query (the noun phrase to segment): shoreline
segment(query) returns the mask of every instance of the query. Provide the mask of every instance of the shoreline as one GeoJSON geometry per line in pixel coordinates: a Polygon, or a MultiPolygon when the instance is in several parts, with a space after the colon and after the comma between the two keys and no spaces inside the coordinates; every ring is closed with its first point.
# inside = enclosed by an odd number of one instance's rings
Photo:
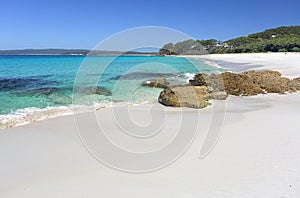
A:
{"type": "MultiPolygon", "coordinates": [[[[181,115],[199,118],[198,134],[185,154],[171,165],[157,171],[147,173],[135,174],[120,172],[110,168],[96,160],[87,150],[78,135],[77,126],[72,115],[44,120],[0,131],[0,157],[1,163],[0,176],[0,196],[4,198],[33,198],[42,196],[46,198],[61,197],[121,197],[141,197],[148,194],[154,197],[249,197],[300,197],[300,155],[299,151],[300,139],[299,131],[300,99],[300,92],[282,95],[276,94],[271,94],[243,97],[231,96],[225,101],[214,101],[213,105],[226,104],[226,115],[222,128],[222,133],[214,149],[204,158],[199,158],[199,152],[207,134],[211,121],[211,116],[225,113],[220,109],[214,109],[210,107],[198,110],[185,108],[166,107],[156,104],[146,104],[130,107],[133,118],[149,120],[149,108],[154,107],[163,107],[163,109],[154,109],[160,116],[168,112],[163,128],[167,133],[173,133],[180,124],[178,120],[181,115]]],[[[102,120],[110,133],[110,138],[130,151],[137,145],[117,134],[125,132],[116,123],[113,111],[124,107],[101,108],[93,114],[102,120]]],[[[232,62],[247,62],[253,58],[253,65],[262,62],[268,63],[264,67],[275,67],[284,71],[284,75],[290,74],[295,71],[294,75],[300,76],[300,66],[285,67],[294,64],[295,59],[300,61],[300,56],[285,60],[278,58],[274,60],[268,56],[250,57],[236,55],[232,62]],[[272,66],[272,62],[279,65],[272,66]]],[[[169,141],[169,135],[160,134],[156,142],[141,142],[142,148],[150,150],[169,141]]],[[[87,133],[93,125],[90,119],[82,117],[87,133]]],[[[211,57],[220,60],[229,60],[228,56],[221,57],[211,57]]],[[[232,68],[238,70],[246,68],[251,69],[251,65],[244,65],[243,68],[232,68]]]]}
{"type": "Polygon", "coordinates": [[[89,111],[86,109],[93,109],[97,111],[104,108],[112,108],[124,106],[139,106],[144,104],[148,104],[148,101],[147,101],[137,104],[123,102],[119,102],[97,103],[93,105],[89,106],[83,106],[73,107],[73,105],[65,106],[52,106],[44,108],[29,107],[29,108],[20,109],[11,113],[7,114],[0,115],[0,131],[7,130],[16,127],[24,126],[29,124],[46,120],[62,117],[69,116],[73,116],[75,111],[78,113],[84,113],[89,111]]]}

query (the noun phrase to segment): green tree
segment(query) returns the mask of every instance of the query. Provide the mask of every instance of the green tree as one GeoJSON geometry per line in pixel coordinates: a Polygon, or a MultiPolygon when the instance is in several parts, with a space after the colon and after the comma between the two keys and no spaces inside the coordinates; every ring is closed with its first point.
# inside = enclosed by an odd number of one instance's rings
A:
{"type": "Polygon", "coordinates": [[[293,52],[300,52],[300,48],[298,47],[294,47],[290,50],[293,52]]]}

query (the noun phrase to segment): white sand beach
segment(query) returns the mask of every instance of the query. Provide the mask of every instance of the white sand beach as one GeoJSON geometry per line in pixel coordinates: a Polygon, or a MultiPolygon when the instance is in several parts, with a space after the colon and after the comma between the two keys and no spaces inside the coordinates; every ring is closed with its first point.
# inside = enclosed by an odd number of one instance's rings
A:
{"type": "Polygon", "coordinates": [[[283,76],[291,78],[299,77],[299,67],[300,53],[264,53],[248,54],[215,54],[199,56],[198,55],[194,55],[182,56],[189,58],[198,58],[205,59],[213,65],[217,65],[221,67],[225,68],[233,72],[239,72],[251,69],[260,70],[275,70],[281,72],[283,76]]]}
{"type": "MultiPolygon", "coordinates": [[[[191,146],[183,156],[169,166],[153,172],[135,174],[118,171],[104,165],[91,156],[82,143],[78,135],[73,116],[64,116],[32,123],[26,125],[0,131],[0,198],[56,198],[60,198],[139,197],[181,197],[207,197],[252,197],[300,197],[300,92],[286,95],[271,94],[247,97],[237,97],[231,96],[225,101],[214,102],[227,104],[226,115],[220,139],[212,151],[204,158],[199,158],[200,149],[206,134],[213,108],[198,110],[183,109],[183,114],[193,117],[200,112],[199,131],[191,146]]],[[[287,77],[293,77],[300,76],[300,54],[292,53],[277,53],[275,54],[237,54],[198,56],[188,56],[195,58],[200,58],[216,62],[219,66],[236,72],[253,69],[264,69],[277,70],[287,77]]],[[[103,119],[114,135],[122,131],[115,123],[111,107],[98,110],[95,114],[103,119]]],[[[181,113],[180,109],[170,108],[165,108],[169,114],[164,126],[165,131],[172,132],[181,113]]],[[[129,108],[134,112],[138,112],[148,109],[148,104],[129,108]]],[[[86,119],[85,122],[88,129],[91,120],[86,119]]],[[[144,147],[155,148],[148,142],[144,147]]],[[[165,141],[169,136],[162,136],[161,141],[165,141]]]]}

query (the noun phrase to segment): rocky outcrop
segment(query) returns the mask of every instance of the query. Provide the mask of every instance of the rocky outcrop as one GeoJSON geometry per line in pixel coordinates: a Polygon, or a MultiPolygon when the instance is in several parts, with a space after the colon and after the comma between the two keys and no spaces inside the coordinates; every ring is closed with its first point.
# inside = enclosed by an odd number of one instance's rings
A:
{"type": "Polygon", "coordinates": [[[276,93],[283,94],[287,92],[294,92],[300,89],[300,79],[298,78],[291,80],[287,78],[281,76],[280,72],[274,71],[256,71],[252,70],[239,74],[227,72],[220,74],[210,74],[212,75],[200,74],[196,75],[194,79],[190,81],[190,85],[194,86],[197,85],[202,85],[211,87],[215,91],[226,91],[229,95],[244,96],[255,95],[259,94],[272,93],[276,93]]]}
{"type": "Polygon", "coordinates": [[[143,82],[143,84],[141,85],[149,87],[162,88],[167,88],[168,84],[169,85],[168,81],[164,78],[156,78],[158,79],[154,79],[143,82]]]}
{"type": "Polygon", "coordinates": [[[287,92],[291,92],[300,91],[300,77],[291,80],[281,76],[281,73],[274,71],[256,71],[252,70],[238,74],[236,73],[227,72],[219,74],[213,74],[209,75],[205,74],[199,74],[195,75],[194,79],[189,81],[189,85],[185,86],[166,87],[161,93],[159,97],[159,102],[167,106],[181,107],[202,108],[206,107],[210,105],[209,100],[225,100],[229,95],[242,96],[246,96],[270,93],[276,93],[283,94],[287,92]]]}

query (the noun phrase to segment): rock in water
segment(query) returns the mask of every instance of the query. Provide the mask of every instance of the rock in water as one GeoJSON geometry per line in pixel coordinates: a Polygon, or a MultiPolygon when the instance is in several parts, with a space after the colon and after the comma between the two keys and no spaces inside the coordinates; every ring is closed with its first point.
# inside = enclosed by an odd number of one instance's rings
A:
{"type": "Polygon", "coordinates": [[[203,74],[199,74],[195,75],[195,76],[193,80],[189,80],[190,85],[193,86],[207,86],[208,76],[209,75],[203,74]]]}
{"type": "Polygon", "coordinates": [[[71,104],[72,102],[72,98],[62,92],[54,92],[52,93],[48,95],[47,94],[47,98],[53,102],[53,103],[63,105],[71,104]]]}
{"type": "Polygon", "coordinates": [[[141,85],[145,86],[159,88],[167,88],[168,84],[169,85],[168,81],[164,78],[156,78],[158,79],[154,79],[143,82],[143,84],[141,85]]]}
{"type": "Polygon", "coordinates": [[[100,86],[97,86],[95,89],[95,94],[109,96],[113,95],[112,94],[112,92],[104,87],[100,86]]]}
{"type": "Polygon", "coordinates": [[[90,87],[79,87],[75,90],[76,92],[81,94],[82,95],[91,95],[95,94],[99,95],[110,96],[112,95],[112,92],[104,87],[100,86],[92,87],[92,86],[90,87]]]}
{"type": "Polygon", "coordinates": [[[208,103],[209,97],[208,88],[205,86],[175,86],[173,87],[169,87],[163,90],[160,94],[158,101],[162,104],[168,106],[179,107],[200,108],[204,108],[212,104],[208,103]]]}

